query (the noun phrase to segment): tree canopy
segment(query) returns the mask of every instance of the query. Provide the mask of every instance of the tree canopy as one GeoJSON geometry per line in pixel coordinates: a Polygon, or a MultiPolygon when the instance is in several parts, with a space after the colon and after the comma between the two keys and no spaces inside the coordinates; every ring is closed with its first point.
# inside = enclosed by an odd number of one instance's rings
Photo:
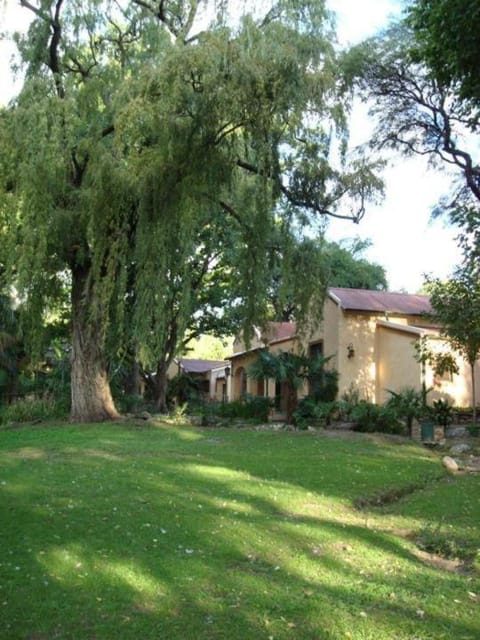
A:
{"type": "Polygon", "coordinates": [[[179,0],[112,2],[98,0],[21,0],[21,5],[35,17],[26,37],[17,39],[27,76],[21,93],[0,116],[2,214],[8,217],[11,271],[21,295],[29,300],[30,313],[41,317],[49,299],[68,281],[71,287],[72,337],[72,418],[78,420],[108,419],[118,416],[109,390],[105,343],[112,322],[124,324],[126,313],[130,314],[133,339],[145,364],[158,355],[168,336],[170,318],[166,311],[174,288],[180,326],[191,312],[193,261],[198,254],[201,235],[219,224],[236,231],[235,255],[236,283],[245,327],[264,313],[267,272],[266,246],[280,215],[286,228],[326,215],[361,220],[366,202],[381,186],[371,167],[360,160],[348,161],[345,106],[348,98],[335,55],[329,17],[323,2],[316,0],[277,0],[262,16],[243,15],[234,26],[227,20],[229,3],[179,0]]]}
{"type": "Polygon", "coordinates": [[[478,62],[480,58],[480,9],[478,3],[467,0],[416,0],[407,7],[408,23],[413,29],[415,36],[415,42],[412,48],[412,54],[417,61],[425,62],[438,81],[445,86],[457,86],[462,99],[473,102],[476,106],[480,106],[480,77],[478,71],[478,62]]]}

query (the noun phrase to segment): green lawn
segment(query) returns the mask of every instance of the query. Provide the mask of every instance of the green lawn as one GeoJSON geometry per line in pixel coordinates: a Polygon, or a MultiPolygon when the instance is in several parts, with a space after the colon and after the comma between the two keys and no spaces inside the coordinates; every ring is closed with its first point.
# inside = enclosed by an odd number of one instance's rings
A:
{"type": "Polygon", "coordinates": [[[414,539],[397,536],[398,530],[431,531],[451,542],[467,558],[480,547],[480,478],[472,476],[448,478],[437,457],[418,446],[359,435],[348,438],[333,438],[315,434],[119,425],[40,427],[0,431],[0,638],[5,639],[189,639],[430,640],[478,640],[480,636],[479,576],[470,565],[457,572],[432,566],[419,559],[414,539]],[[415,491],[389,506],[354,508],[360,501],[417,487],[415,491]]]}

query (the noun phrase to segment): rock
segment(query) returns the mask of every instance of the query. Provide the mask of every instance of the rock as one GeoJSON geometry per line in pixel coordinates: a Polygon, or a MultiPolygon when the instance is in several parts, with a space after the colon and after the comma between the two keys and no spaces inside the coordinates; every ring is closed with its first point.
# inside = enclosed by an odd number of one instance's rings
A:
{"type": "Polygon", "coordinates": [[[152,415],[148,412],[147,411],[143,411],[140,413],[134,414],[134,418],[136,419],[143,420],[147,421],[152,419],[152,415]]]}
{"type": "Polygon", "coordinates": [[[457,463],[454,459],[449,456],[445,456],[442,458],[442,462],[444,466],[448,471],[452,473],[456,472],[459,468],[457,463]]]}
{"type": "Polygon", "coordinates": [[[450,453],[454,454],[455,455],[461,454],[469,452],[472,448],[470,444],[464,443],[458,443],[460,444],[453,445],[450,449],[450,453]]]}
{"type": "Polygon", "coordinates": [[[465,470],[471,473],[480,473],[480,457],[470,455],[465,467],[465,470]]]}
{"type": "Polygon", "coordinates": [[[466,427],[460,426],[448,426],[445,431],[445,435],[450,438],[464,437],[467,435],[467,431],[466,427]]]}

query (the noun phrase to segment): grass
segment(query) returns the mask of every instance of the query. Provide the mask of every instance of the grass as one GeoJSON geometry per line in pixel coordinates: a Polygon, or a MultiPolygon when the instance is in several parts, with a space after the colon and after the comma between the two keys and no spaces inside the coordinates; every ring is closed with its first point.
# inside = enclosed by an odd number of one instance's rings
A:
{"type": "Polygon", "coordinates": [[[447,478],[437,457],[418,446],[359,435],[344,439],[297,433],[118,425],[40,427],[0,431],[0,638],[5,639],[184,639],[405,640],[476,639],[480,638],[479,575],[474,570],[448,571],[419,560],[414,540],[396,536],[394,530],[405,529],[419,533],[430,528],[457,545],[468,559],[479,547],[480,497],[478,476],[447,478]],[[375,506],[376,499],[397,494],[403,498],[382,507],[375,506]]]}

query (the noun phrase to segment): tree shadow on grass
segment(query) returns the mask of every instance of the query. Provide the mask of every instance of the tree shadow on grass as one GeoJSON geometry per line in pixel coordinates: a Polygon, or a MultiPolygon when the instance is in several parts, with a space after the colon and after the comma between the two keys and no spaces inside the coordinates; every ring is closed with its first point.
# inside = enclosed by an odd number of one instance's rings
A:
{"type": "Polygon", "coordinates": [[[459,577],[424,568],[414,559],[403,542],[342,519],[341,512],[333,519],[320,511],[326,500],[338,498],[313,492],[314,481],[307,481],[308,491],[294,482],[269,478],[269,468],[257,477],[252,460],[240,452],[233,465],[222,455],[194,456],[189,446],[162,456],[128,455],[124,452],[89,448],[70,452],[66,456],[57,450],[52,458],[18,459],[2,492],[1,517],[2,579],[0,629],[3,638],[201,638],[280,638],[342,640],[350,634],[352,638],[406,639],[415,636],[477,638],[480,630],[475,618],[456,619],[435,595],[442,591],[452,598],[465,592],[465,582],[459,577]],[[285,492],[315,504],[314,513],[283,507],[285,492]]]}

